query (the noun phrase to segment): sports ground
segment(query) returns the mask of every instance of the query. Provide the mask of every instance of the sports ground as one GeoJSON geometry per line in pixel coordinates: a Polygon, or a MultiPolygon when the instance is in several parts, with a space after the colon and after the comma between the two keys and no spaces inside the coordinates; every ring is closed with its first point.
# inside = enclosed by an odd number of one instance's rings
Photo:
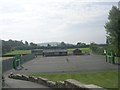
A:
{"type": "Polygon", "coordinates": [[[105,56],[99,55],[80,55],[78,56],[63,56],[47,57],[39,56],[36,58],[26,63],[25,63],[21,66],[25,67],[21,70],[15,71],[17,70],[11,70],[7,72],[13,71],[11,72],[15,73],[27,74],[38,73],[48,73],[69,72],[77,72],[92,71],[96,71],[113,70],[118,70],[118,65],[112,64],[105,61],[105,56]]]}

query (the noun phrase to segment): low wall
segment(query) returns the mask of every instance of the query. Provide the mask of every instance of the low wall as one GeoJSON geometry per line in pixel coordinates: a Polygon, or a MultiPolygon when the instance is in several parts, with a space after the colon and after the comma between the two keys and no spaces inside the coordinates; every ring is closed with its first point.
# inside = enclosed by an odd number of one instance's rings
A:
{"type": "MultiPolygon", "coordinates": [[[[13,64],[14,58],[9,58],[11,59],[2,60],[2,72],[5,72],[13,68],[13,64]]],[[[35,57],[34,54],[30,54],[26,55],[23,55],[22,60],[21,64],[22,62],[22,64],[28,61],[33,59],[35,57]]]]}
{"type": "Polygon", "coordinates": [[[4,72],[13,68],[13,62],[14,58],[9,58],[11,59],[2,60],[2,72],[4,72]]]}
{"type": "Polygon", "coordinates": [[[73,90],[76,88],[87,90],[97,90],[95,89],[103,90],[107,90],[99,86],[92,84],[87,85],[80,82],[76,80],[72,79],[67,79],[69,80],[64,81],[66,88],[71,88],[73,90]]]}
{"type": "Polygon", "coordinates": [[[29,54],[27,55],[23,55],[22,60],[22,64],[35,58],[35,55],[33,54],[29,54]]]}
{"type": "Polygon", "coordinates": [[[41,84],[48,87],[55,89],[62,88],[67,88],[64,90],[81,90],[79,89],[88,90],[97,90],[95,89],[104,90],[108,90],[106,89],[105,89],[101,87],[97,86],[93,84],[85,85],[87,84],[80,83],[80,82],[73,79],[68,79],[62,82],[63,81],[59,81],[55,82],[49,80],[45,78],[40,77],[38,78],[31,76],[22,75],[18,74],[12,74],[8,76],[10,78],[22,80],[30,81],[36,83],[41,84]]]}

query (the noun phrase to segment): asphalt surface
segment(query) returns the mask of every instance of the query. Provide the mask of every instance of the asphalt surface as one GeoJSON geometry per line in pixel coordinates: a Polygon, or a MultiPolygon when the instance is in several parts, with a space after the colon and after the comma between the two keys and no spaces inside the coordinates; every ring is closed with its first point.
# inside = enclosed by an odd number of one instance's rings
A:
{"type": "Polygon", "coordinates": [[[39,73],[43,73],[47,72],[45,73],[52,72],[50,73],[57,72],[74,72],[89,71],[97,71],[112,70],[118,70],[118,65],[112,64],[105,61],[105,57],[100,55],[83,55],[79,56],[63,56],[49,57],[45,57],[39,56],[36,58],[24,64],[23,65],[24,68],[21,70],[15,71],[17,70],[11,70],[6,73],[10,73],[12,71],[14,73],[28,74],[39,73]]]}
{"type": "Polygon", "coordinates": [[[63,56],[49,57],[45,57],[39,56],[36,58],[30,61],[25,63],[21,66],[25,67],[21,70],[15,70],[13,69],[6,72],[4,74],[6,78],[6,85],[9,85],[5,87],[10,87],[14,88],[17,87],[21,88],[21,87],[25,88],[29,87],[30,88],[34,87],[38,88],[38,87],[42,88],[46,87],[45,88],[47,87],[40,85],[30,82],[18,80],[12,80],[8,78],[7,79],[7,75],[11,72],[15,73],[15,74],[19,73],[20,74],[25,74],[42,73],[51,73],[68,72],[81,72],[86,71],[84,72],[89,71],[97,71],[114,70],[118,70],[118,65],[116,65],[109,63],[105,61],[105,57],[100,55],[83,55],[79,56],[63,56]]]}

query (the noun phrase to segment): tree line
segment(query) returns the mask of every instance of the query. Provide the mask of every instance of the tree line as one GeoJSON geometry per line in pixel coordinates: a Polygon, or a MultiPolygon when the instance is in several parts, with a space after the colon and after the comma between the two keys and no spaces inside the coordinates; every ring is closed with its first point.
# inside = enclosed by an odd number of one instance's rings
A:
{"type": "Polygon", "coordinates": [[[84,43],[80,42],[79,42],[76,44],[70,44],[63,42],[62,42],[59,44],[55,46],[53,46],[49,44],[46,46],[41,46],[32,42],[30,43],[29,43],[26,41],[23,43],[22,39],[21,41],[13,40],[7,40],[9,41],[2,40],[2,53],[5,54],[5,53],[10,52],[16,50],[25,50],[40,49],[61,49],[76,48],[90,48],[91,49],[93,53],[102,54],[103,54],[104,49],[106,49],[106,44],[98,44],[94,42],[89,44],[84,43]]]}
{"type": "Polygon", "coordinates": [[[37,44],[30,42],[32,43],[28,43],[26,40],[24,44],[22,40],[21,41],[13,40],[11,40],[11,39],[7,41],[3,40],[2,41],[2,53],[4,54],[11,51],[17,50],[21,47],[25,47],[23,48],[30,46],[37,46],[37,44]]]}
{"type": "Polygon", "coordinates": [[[8,52],[10,52],[16,50],[24,50],[39,49],[51,49],[60,48],[64,49],[71,48],[83,48],[88,47],[90,46],[85,43],[79,42],[75,45],[74,44],[70,44],[63,42],[62,42],[56,46],[53,46],[49,44],[46,46],[41,46],[32,42],[28,43],[26,40],[23,44],[23,41],[21,40],[22,41],[12,40],[11,39],[7,41],[3,40],[2,41],[2,53],[4,54],[8,52]]]}

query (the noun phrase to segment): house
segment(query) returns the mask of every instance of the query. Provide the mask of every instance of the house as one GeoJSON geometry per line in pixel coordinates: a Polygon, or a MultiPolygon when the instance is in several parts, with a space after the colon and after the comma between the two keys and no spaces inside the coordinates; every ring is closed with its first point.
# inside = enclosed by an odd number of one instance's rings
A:
{"type": "Polygon", "coordinates": [[[43,49],[32,49],[31,52],[32,50],[32,54],[38,55],[42,55],[43,53],[43,49]]]}
{"type": "Polygon", "coordinates": [[[68,54],[66,49],[45,49],[47,50],[43,50],[43,56],[67,56],[67,54],[68,54]]]}
{"type": "Polygon", "coordinates": [[[73,50],[73,55],[82,55],[82,51],[80,49],[77,49],[73,50]]]}

